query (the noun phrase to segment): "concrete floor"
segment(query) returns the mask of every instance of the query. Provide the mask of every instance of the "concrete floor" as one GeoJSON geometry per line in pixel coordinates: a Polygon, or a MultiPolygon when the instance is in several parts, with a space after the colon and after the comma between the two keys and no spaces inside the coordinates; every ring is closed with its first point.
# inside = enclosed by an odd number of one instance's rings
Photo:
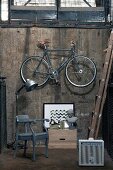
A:
{"type": "Polygon", "coordinates": [[[22,153],[24,152],[21,149],[17,155],[16,159],[13,158],[13,151],[12,149],[8,149],[3,152],[5,153],[0,154],[0,170],[89,170],[113,170],[113,162],[108,155],[106,151],[105,152],[105,165],[101,167],[82,167],[78,166],[78,154],[77,150],[73,149],[49,149],[49,157],[47,158],[43,155],[44,151],[42,150],[45,148],[39,148],[38,150],[37,159],[34,163],[31,159],[32,154],[31,150],[28,150],[27,153],[27,157],[23,157],[22,153]]]}

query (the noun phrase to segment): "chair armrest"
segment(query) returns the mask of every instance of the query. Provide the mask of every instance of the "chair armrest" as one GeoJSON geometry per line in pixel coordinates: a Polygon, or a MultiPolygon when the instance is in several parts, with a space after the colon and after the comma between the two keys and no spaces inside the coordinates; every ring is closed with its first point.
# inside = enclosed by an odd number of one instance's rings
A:
{"type": "Polygon", "coordinates": [[[43,122],[49,122],[49,119],[35,119],[31,122],[34,124],[37,124],[38,122],[42,122],[42,126],[47,133],[48,129],[45,127],[45,123],[43,122]]]}
{"type": "Polygon", "coordinates": [[[31,119],[27,120],[20,120],[18,121],[17,119],[17,123],[33,123],[34,121],[34,119],[31,119]]]}
{"type": "Polygon", "coordinates": [[[49,122],[49,119],[33,119],[36,121],[40,121],[45,122],[43,121],[49,122]]]}

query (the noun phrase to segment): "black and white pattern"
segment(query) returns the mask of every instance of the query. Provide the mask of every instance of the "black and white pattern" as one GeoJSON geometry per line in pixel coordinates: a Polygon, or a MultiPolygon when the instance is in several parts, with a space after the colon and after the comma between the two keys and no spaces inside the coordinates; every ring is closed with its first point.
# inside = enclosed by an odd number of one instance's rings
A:
{"type": "Polygon", "coordinates": [[[50,113],[50,119],[51,119],[50,123],[51,125],[56,124],[60,124],[60,121],[66,120],[67,115],[68,117],[66,110],[51,110],[50,113]]]}
{"type": "Polygon", "coordinates": [[[56,126],[59,127],[61,121],[65,121],[67,116],[68,118],[69,116],[69,115],[68,111],[71,110],[74,114],[74,104],[72,103],[66,104],[68,103],[64,104],[65,103],[58,104],[50,103],[52,104],[46,103],[44,105],[44,118],[49,119],[49,122],[46,122],[45,125],[47,128],[50,128],[50,126],[58,125],[56,126]]]}

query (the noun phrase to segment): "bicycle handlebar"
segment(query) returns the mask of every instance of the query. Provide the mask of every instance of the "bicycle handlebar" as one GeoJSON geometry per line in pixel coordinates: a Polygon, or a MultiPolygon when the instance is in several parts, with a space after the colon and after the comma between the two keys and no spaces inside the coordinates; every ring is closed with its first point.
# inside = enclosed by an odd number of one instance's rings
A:
{"type": "MultiPolygon", "coordinates": [[[[50,45],[47,45],[51,42],[47,39],[43,40],[45,41],[38,41],[37,47],[44,50],[45,49],[50,45]]],[[[72,47],[75,51],[75,43],[76,42],[72,41],[71,41],[70,45],[71,43],[71,49],[72,47]]]]}

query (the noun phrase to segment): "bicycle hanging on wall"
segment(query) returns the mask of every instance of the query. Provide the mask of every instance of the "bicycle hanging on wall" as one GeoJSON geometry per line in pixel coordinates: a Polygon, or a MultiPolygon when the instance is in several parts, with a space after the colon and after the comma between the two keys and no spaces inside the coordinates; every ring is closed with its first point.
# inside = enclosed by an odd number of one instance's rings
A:
{"type": "Polygon", "coordinates": [[[57,83],[59,82],[59,77],[60,73],[64,68],[65,70],[65,76],[67,79],[73,86],[78,87],[86,87],[93,83],[95,81],[97,72],[96,66],[94,62],[89,58],[82,55],[78,55],[77,52],[75,43],[72,40],[71,44],[71,48],[69,49],[49,49],[49,41],[45,40],[44,42],[39,42],[37,46],[42,49],[43,49],[43,55],[41,56],[31,56],[24,60],[20,68],[20,75],[24,83],[27,79],[31,79],[38,83],[38,87],[44,86],[48,81],[49,80],[54,80],[56,84],[57,83]],[[68,52],[68,54],[66,57],[62,57],[64,58],[58,66],[57,68],[54,68],[50,54],[52,52],[56,52],[62,51],[64,54],[64,52],[68,52]]]}

